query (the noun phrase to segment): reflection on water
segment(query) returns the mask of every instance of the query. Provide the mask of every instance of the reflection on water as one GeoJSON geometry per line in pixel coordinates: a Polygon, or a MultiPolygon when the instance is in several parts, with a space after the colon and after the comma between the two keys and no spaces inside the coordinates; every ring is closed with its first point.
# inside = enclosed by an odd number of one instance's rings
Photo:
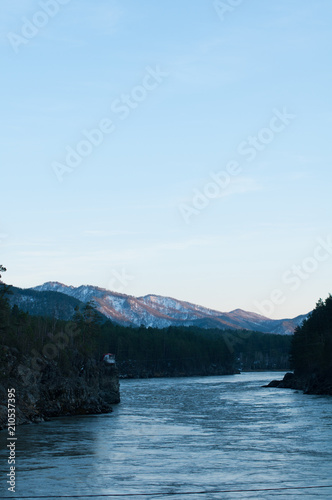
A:
{"type": "MultiPolygon", "coordinates": [[[[121,381],[121,402],[110,415],[63,418],[41,424],[18,427],[17,436],[17,491],[16,496],[2,489],[1,494],[17,498],[30,495],[74,495],[119,493],[184,492],[235,489],[255,489],[292,486],[331,485],[332,431],[332,397],[308,396],[296,391],[261,388],[263,384],[275,378],[281,378],[283,374],[269,373],[251,373],[223,377],[134,380],[121,381]]],[[[332,489],[327,489],[269,492],[235,493],[192,495],[177,495],[173,498],[206,499],[258,499],[332,498],[332,489]]],[[[5,459],[0,472],[7,474],[5,459]]],[[[0,458],[7,457],[3,445],[0,458]]],[[[3,444],[6,433],[0,433],[3,444]]]]}

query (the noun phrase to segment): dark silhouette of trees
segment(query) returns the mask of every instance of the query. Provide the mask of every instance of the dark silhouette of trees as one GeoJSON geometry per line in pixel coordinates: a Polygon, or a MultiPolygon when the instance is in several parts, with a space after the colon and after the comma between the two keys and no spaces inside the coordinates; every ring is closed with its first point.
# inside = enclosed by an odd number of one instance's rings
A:
{"type": "Polygon", "coordinates": [[[296,375],[300,376],[314,373],[327,376],[332,376],[332,296],[330,295],[324,302],[321,298],[316,305],[316,307],[302,325],[296,329],[293,338],[291,348],[291,365],[296,375]]]}

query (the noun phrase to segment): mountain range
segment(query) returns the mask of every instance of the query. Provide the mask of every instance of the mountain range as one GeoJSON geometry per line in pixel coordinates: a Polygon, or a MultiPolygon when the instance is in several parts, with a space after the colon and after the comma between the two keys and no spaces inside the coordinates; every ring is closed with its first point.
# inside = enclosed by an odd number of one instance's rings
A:
{"type": "Polygon", "coordinates": [[[22,309],[33,314],[39,314],[52,316],[63,319],[71,319],[76,307],[81,307],[88,302],[92,302],[97,310],[105,317],[114,322],[123,326],[165,328],[172,326],[194,326],[206,329],[244,329],[261,332],[288,335],[292,334],[297,326],[301,324],[308,315],[302,315],[292,319],[273,320],[255,313],[249,312],[239,309],[226,313],[172,298],[152,294],[140,297],[136,297],[88,285],[83,285],[78,287],[68,286],[58,282],[47,282],[42,285],[27,289],[12,288],[13,293],[10,297],[11,305],[16,304],[22,309]]]}

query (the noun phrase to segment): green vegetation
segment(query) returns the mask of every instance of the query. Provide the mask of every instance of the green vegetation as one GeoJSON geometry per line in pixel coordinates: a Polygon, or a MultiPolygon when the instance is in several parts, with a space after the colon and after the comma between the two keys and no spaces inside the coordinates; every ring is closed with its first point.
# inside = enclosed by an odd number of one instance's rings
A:
{"type": "Polygon", "coordinates": [[[297,328],[294,334],[291,347],[291,365],[296,376],[303,376],[315,374],[322,377],[332,379],[332,296],[329,295],[325,302],[320,299],[315,308],[310,315],[304,322],[302,326],[297,328]]]}

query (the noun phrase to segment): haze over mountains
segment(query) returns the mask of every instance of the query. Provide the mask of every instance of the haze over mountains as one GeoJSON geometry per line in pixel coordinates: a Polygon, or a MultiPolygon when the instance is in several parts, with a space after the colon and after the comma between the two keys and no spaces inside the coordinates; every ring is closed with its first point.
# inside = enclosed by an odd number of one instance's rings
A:
{"type": "Polygon", "coordinates": [[[262,332],[288,335],[293,333],[295,328],[303,322],[307,315],[302,315],[292,319],[273,320],[252,312],[247,312],[239,309],[226,313],[207,308],[187,302],[157,295],[148,295],[141,297],[136,297],[115,292],[89,285],[84,285],[77,287],[69,286],[56,282],[48,282],[30,289],[14,289],[14,293],[10,300],[12,304],[16,303],[19,307],[33,314],[40,314],[41,309],[46,314],[65,319],[69,319],[73,313],[75,306],[92,301],[98,311],[113,322],[126,326],[138,327],[142,325],[146,327],[165,328],[172,326],[194,326],[203,328],[234,329],[245,329],[262,332]]]}

